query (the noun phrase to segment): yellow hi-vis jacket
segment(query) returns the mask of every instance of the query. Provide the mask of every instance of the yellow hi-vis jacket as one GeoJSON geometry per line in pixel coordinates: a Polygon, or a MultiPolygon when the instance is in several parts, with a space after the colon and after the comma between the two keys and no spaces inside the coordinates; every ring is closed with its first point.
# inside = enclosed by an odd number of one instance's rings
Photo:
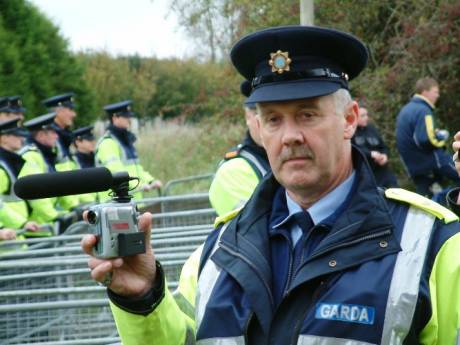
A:
{"type": "MultiPolygon", "coordinates": [[[[139,182],[135,181],[130,181],[130,188],[134,188],[154,181],[154,177],[142,167],[138,159],[128,159],[122,145],[114,135],[109,130],[100,139],[97,144],[96,151],[96,166],[102,166],[108,168],[113,173],[127,171],[130,177],[139,177],[139,182]]],[[[104,201],[110,199],[109,192],[104,193],[99,193],[99,200],[104,201]]],[[[142,191],[133,193],[135,199],[142,199],[142,191]]]]}
{"type": "MultiPolygon", "coordinates": [[[[40,199],[27,201],[31,208],[31,213],[28,220],[34,221],[40,224],[53,222],[58,216],[66,214],[69,210],[78,205],[78,199],[73,196],[64,196],[64,197],[40,199]]],[[[23,159],[26,161],[18,177],[27,176],[33,174],[46,173],[50,172],[48,166],[43,156],[36,146],[32,145],[28,145],[21,151],[23,159]]],[[[31,233],[32,236],[39,236],[39,232],[31,233]]],[[[61,171],[59,166],[55,166],[57,171],[61,171]]]]}
{"type": "MultiPolygon", "coordinates": [[[[222,295],[218,286],[220,279],[232,281],[232,275],[224,274],[232,270],[231,265],[225,270],[208,258],[219,249],[223,233],[230,228],[229,220],[234,214],[222,220],[226,223],[220,230],[219,236],[201,270],[201,275],[198,280],[198,267],[201,254],[199,249],[189,258],[183,268],[177,291],[173,294],[166,290],[162,299],[152,306],[152,311],[143,315],[131,313],[122,307],[111,303],[112,310],[123,345],[188,345],[192,344],[209,345],[246,345],[245,334],[246,330],[243,326],[240,333],[223,337],[216,336],[195,341],[196,332],[195,327],[200,330],[208,327],[211,334],[220,334],[214,327],[222,327],[221,333],[227,333],[226,327],[235,327],[234,318],[247,314],[241,308],[250,308],[247,302],[233,307],[233,301],[229,291],[222,295]],[[216,306],[215,302],[221,309],[226,306],[227,314],[219,314],[221,318],[213,319],[213,328],[201,323],[209,308],[210,313],[216,306]]],[[[449,211],[423,197],[398,189],[386,191],[385,198],[411,204],[406,220],[401,241],[402,250],[397,255],[401,271],[390,272],[395,290],[390,289],[386,311],[394,311],[387,316],[385,310],[376,310],[379,320],[383,320],[383,328],[382,345],[403,345],[405,333],[412,325],[412,316],[418,303],[417,295],[418,281],[413,284],[413,277],[403,270],[407,269],[406,263],[420,272],[425,264],[425,252],[420,250],[419,246],[430,246],[430,234],[432,225],[436,218],[441,219],[446,223],[458,222],[458,218],[449,211]],[[397,299],[392,303],[393,296],[397,299]]],[[[437,252],[434,262],[430,262],[431,272],[428,272],[431,316],[424,324],[423,328],[418,334],[419,343],[423,345],[457,345],[460,334],[460,263],[457,256],[460,251],[460,232],[446,240],[437,252]]],[[[314,336],[299,334],[297,344],[346,345],[371,345],[370,343],[354,340],[356,335],[351,330],[347,339],[330,336],[314,336]]],[[[333,315],[323,312],[323,318],[329,318],[328,324],[355,319],[350,313],[333,315]]],[[[359,323],[349,321],[348,326],[356,330],[364,328],[359,323]]],[[[354,275],[354,268],[339,270],[339,273],[354,275]]],[[[234,251],[234,255],[238,256],[239,250],[229,248],[227,253],[234,251]]],[[[370,307],[356,306],[357,310],[363,309],[370,310],[370,307]]],[[[387,242],[381,240],[380,245],[384,250],[387,242]]],[[[361,286],[357,286],[353,294],[359,293],[361,286]]],[[[241,294],[241,290],[236,287],[233,293],[241,294]]],[[[335,328],[328,327],[330,334],[334,334],[335,328]]],[[[249,272],[249,268],[239,265],[249,272]]],[[[438,230],[445,230],[442,225],[438,230]]],[[[261,298],[265,296],[261,290],[261,298]]]]}

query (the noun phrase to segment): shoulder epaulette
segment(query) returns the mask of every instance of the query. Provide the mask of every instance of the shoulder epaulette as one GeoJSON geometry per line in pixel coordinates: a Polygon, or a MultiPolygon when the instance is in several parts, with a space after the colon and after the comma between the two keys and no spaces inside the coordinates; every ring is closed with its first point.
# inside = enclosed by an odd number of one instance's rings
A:
{"type": "Polygon", "coordinates": [[[433,215],[442,220],[447,224],[454,221],[458,221],[459,219],[457,215],[448,209],[441,205],[427,198],[416,193],[399,188],[390,188],[385,191],[385,195],[387,198],[404,202],[421,209],[433,215]]]}
{"type": "Polygon", "coordinates": [[[225,153],[224,158],[226,160],[232,159],[239,156],[240,151],[242,146],[243,145],[239,144],[236,146],[232,147],[229,151],[225,153]]]}
{"type": "Polygon", "coordinates": [[[217,217],[214,223],[214,227],[216,228],[220,225],[226,223],[236,217],[237,214],[241,211],[242,207],[241,207],[227,213],[224,215],[217,217]]]}
{"type": "Polygon", "coordinates": [[[238,156],[239,152],[239,150],[228,151],[224,156],[224,160],[225,158],[226,160],[234,158],[238,156]]]}

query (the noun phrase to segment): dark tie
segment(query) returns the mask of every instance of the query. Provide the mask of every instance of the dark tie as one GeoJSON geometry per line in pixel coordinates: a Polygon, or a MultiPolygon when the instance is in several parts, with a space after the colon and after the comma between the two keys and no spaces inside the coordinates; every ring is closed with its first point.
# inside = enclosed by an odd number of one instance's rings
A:
{"type": "Polygon", "coordinates": [[[299,227],[300,227],[302,231],[304,236],[309,233],[309,232],[314,225],[312,218],[306,210],[302,210],[304,211],[296,213],[292,216],[299,227]]]}
{"type": "Polygon", "coordinates": [[[303,234],[297,242],[294,248],[293,259],[294,257],[294,273],[298,266],[310,255],[312,250],[311,231],[314,226],[314,223],[311,217],[307,211],[303,210],[302,212],[295,213],[293,216],[294,220],[301,229],[303,234]]]}

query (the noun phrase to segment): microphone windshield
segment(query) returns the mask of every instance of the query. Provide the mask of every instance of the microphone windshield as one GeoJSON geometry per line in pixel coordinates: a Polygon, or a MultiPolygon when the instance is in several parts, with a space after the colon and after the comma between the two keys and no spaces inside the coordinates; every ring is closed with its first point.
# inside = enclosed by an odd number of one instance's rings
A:
{"type": "Polygon", "coordinates": [[[14,192],[20,198],[27,200],[73,195],[106,191],[112,187],[113,178],[111,173],[107,168],[101,167],[99,168],[89,168],[77,170],[39,174],[35,174],[22,177],[17,180],[14,185],[14,192]]]}

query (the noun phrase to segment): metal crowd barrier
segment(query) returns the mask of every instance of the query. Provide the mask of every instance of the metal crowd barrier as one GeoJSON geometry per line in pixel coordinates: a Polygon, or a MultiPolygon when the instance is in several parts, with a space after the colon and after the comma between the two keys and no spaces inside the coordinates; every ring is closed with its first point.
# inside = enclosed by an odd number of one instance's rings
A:
{"type": "MultiPolygon", "coordinates": [[[[113,344],[119,342],[118,336],[109,306],[105,288],[98,286],[91,280],[87,263],[88,257],[82,253],[79,244],[83,233],[89,232],[85,223],[79,223],[68,229],[65,234],[56,237],[0,242],[0,345],[27,344],[44,345],[71,344],[113,344]],[[25,244],[29,249],[1,252],[6,248],[25,244]]],[[[209,208],[202,195],[187,195],[181,196],[153,198],[149,200],[144,199],[139,203],[159,205],[160,212],[154,212],[151,241],[157,259],[162,262],[168,282],[168,289],[176,289],[181,267],[190,254],[202,243],[213,228],[212,224],[215,218],[214,210],[209,208]],[[161,212],[162,209],[170,211],[161,212]]]]}

